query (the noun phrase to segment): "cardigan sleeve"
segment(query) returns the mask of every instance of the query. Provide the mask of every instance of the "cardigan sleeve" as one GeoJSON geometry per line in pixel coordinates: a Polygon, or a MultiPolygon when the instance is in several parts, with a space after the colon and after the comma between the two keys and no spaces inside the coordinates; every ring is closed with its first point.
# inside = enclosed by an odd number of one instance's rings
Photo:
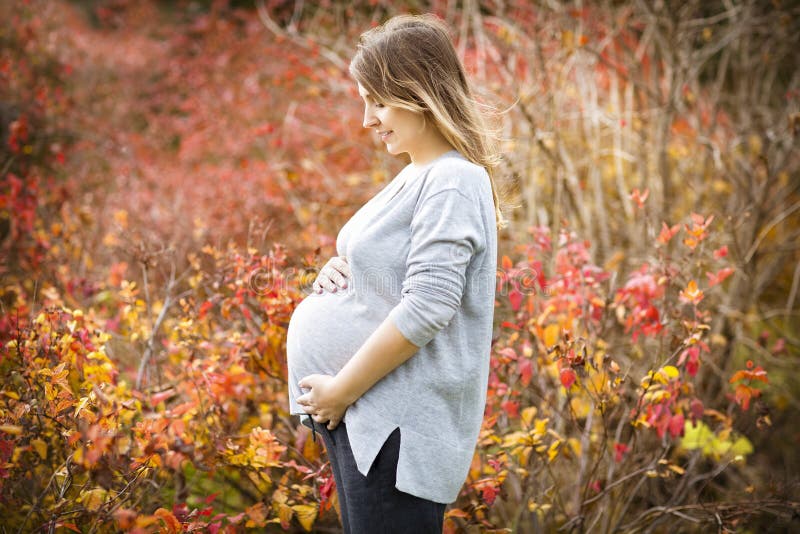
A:
{"type": "Polygon", "coordinates": [[[456,188],[447,188],[436,192],[420,201],[412,217],[410,246],[406,264],[406,272],[401,291],[401,302],[390,311],[389,316],[400,332],[411,342],[419,347],[426,345],[440,330],[447,326],[459,307],[465,290],[466,272],[472,256],[486,248],[486,238],[480,213],[474,201],[456,188]]]}

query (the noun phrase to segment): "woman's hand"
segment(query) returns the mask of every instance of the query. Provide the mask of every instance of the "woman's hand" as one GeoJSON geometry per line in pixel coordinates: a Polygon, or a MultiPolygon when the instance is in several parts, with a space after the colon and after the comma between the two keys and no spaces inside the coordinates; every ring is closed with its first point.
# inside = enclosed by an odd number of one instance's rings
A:
{"type": "Polygon", "coordinates": [[[339,390],[334,376],[318,374],[312,374],[301,379],[298,384],[302,388],[311,390],[297,398],[297,401],[307,413],[311,415],[313,420],[319,423],[328,423],[327,428],[332,431],[339,423],[343,417],[347,407],[351,404],[339,390]]]}
{"type": "Polygon", "coordinates": [[[333,256],[322,268],[312,286],[315,293],[321,293],[325,290],[332,292],[336,292],[338,288],[347,288],[347,279],[352,275],[346,257],[342,256],[333,256]]]}

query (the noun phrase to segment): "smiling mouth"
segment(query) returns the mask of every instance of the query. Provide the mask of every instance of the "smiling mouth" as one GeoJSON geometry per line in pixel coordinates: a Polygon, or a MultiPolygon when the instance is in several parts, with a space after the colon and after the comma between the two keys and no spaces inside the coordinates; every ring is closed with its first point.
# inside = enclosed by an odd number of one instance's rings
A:
{"type": "Polygon", "coordinates": [[[385,141],[387,137],[393,133],[393,131],[387,131],[389,132],[385,132],[379,133],[381,140],[385,141]]]}

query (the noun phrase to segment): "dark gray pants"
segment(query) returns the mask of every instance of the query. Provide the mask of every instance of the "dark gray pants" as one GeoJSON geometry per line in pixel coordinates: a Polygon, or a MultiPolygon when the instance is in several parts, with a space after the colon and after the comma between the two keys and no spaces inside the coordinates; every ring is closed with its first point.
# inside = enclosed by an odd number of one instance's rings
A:
{"type": "Polygon", "coordinates": [[[373,463],[366,477],[358,471],[350,445],[345,424],[341,422],[334,431],[329,431],[325,425],[314,423],[313,428],[322,435],[335,479],[345,534],[388,534],[392,533],[441,534],[446,505],[410,495],[395,488],[397,463],[401,436],[399,427],[390,434],[373,463]]]}

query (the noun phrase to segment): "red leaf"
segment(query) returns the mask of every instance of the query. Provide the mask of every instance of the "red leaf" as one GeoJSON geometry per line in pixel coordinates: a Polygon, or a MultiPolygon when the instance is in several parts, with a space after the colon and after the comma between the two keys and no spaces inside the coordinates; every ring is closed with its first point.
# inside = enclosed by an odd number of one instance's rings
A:
{"type": "Polygon", "coordinates": [[[491,506],[494,502],[496,498],[498,493],[499,493],[496,487],[492,485],[486,485],[482,490],[482,496],[487,505],[491,506]]]}
{"type": "Polygon", "coordinates": [[[625,454],[629,451],[629,447],[627,444],[623,443],[616,442],[614,445],[615,457],[614,455],[615,462],[620,462],[625,454]]]}
{"type": "Polygon", "coordinates": [[[670,419],[668,428],[670,435],[674,438],[683,435],[684,431],[685,419],[682,414],[674,414],[670,419]]]}
{"type": "Polygon", "coordinates": [[[523,297],[522,293],[515,289],[509,293],[509,300],[511,304],[512,309],[515,311],[519,310],[522,302],[523,297]]]}
{"type": "Polygon", "coordinates": [[[207,300],[207,301],[203,302],[199,310],[198,317],[199,319],[203,319],[211,308],[213,307],[213,303],[207,300]]]}
{"type": "Polygon", "coordinates": [[[519,402],[515,401],[506,400],[501,403],[501,408],[507,413],[509,417],[519,417],[519,402]]]}
{"type": "Polygon", "coordinates": [[[523,386],[526,387],[529,385],[532,375],[533,370],[532,367],[532,363],[530,359],[524,357],[518,358],[518,371],[520,376],[520,380],[523,386]]]}
{"type": "Polygon", "coordinates": [[[697,420],[701,419],[704,414],[704,405],[699,399],[695,398],[690,402],[690,409],[692,422],[696,423],[697,420]]]}
{"type": "Polygon", "coordinates": [[[570,368],[565,368],[560,371],[560,380],[565,389],[569,390],[571,386],[572,386],[576,379],[576,375],[574,371],[570,368]]]}

